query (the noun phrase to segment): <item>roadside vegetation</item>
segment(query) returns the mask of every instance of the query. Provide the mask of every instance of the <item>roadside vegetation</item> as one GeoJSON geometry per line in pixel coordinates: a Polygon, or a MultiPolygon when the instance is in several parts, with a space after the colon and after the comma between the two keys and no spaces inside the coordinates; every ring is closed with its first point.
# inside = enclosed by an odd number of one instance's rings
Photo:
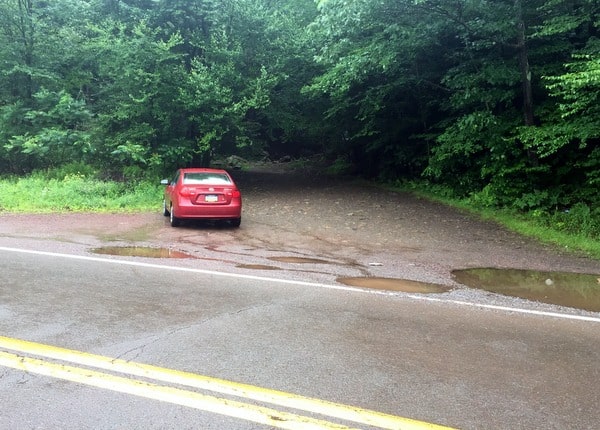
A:
{"type": "Polygon", "coordinates": [[[597,0],[277,0],[0,0],[0,176],[4,177],[1,206],[6,210],[131,210],[152,206],[158,189],[152,181],[178,167],[211,165],[215,160],[235,156],[247,159],[306,159],[322,153],[331,169],[374,182],[425,184],[422,188],[495,216],[529,220],[541,234],[569,235],[576,242],[600,240],[600,24],[597,0]]]}
{"type": "Polygon", "coordinates": [[[13,176],[0,179],[0,212],[41,213],[82,212],[131,212],[158,211],[162,200],[162,192],[163,186],[156,181],[145,180],[131,180],[127,181],[103,180],[93,173],[81,173],[75,172],[57,176],[57,172],[35,172],[29,175],[22,177],[13,176]]]}

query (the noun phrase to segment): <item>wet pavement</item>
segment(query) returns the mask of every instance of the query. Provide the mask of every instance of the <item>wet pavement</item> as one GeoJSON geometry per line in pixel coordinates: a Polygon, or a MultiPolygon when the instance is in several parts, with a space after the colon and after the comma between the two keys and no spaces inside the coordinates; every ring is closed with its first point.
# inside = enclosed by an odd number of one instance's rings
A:
{"type": "MultiPolygon", "coordinates": [[[[457,283],[467,287],[538,302],[574,308],[594,312],[600,312],[600,275],[594,274],[491,268],[472,268],[452,271],[452,274],[457,283]]],[[[337,277],[337,282],[348,286],[386,291],[426,294],[446,293],[452,290],[450,286],[428,282],[423,282],[407,279],[370,276],[361,277],[337,277]]],[[[188,253],[168,248],[136,246],[107,246],[90,249],[92,253],[104,255],[165,259],[192,259],[196,257],[188,253]]],[[[335,262],[317,258],[290,256],[274,256],[267,259],[271,261],[299,265],[337,265],[335,262]]],[[[252,270],[283,270],[282,267],[263,264],[236,264],[237,268],[252,270]]]]}

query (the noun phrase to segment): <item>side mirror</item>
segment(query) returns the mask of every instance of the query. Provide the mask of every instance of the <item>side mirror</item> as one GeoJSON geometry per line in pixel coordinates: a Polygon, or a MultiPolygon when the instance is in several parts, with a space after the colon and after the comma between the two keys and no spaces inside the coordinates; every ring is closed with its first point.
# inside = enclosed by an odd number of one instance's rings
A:
{"type": "Polygon", "coordinates": [[[169,185],[170,181],[168,179],[164,179],[160,181],[161,185],[169,185]]]}

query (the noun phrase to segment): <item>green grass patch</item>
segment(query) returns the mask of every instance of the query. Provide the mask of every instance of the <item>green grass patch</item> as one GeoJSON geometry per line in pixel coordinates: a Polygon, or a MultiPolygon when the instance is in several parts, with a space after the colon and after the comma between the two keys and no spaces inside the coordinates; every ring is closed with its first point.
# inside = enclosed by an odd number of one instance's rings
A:
{"type": "Polygon", "coordinates": [[[48,177],[41,174],[33,174],[26,177],[0,179],[0,210],[4,212],[41,213],[58,212],[139,212],[159,210],[161,204],[163,186],[146,181],[130,182],[105,181],[79,174],[68,174],[61,179],[48,177]]]}
{"type": "Polygon", "coordinates": [[[537,210],[526,212],[505,208],[484,207],[468,199],[462,199],[453,197],[451,192],[442,187],[437,187],[422,183],[409,183],[390,187],[396,190],[407,191],[425,198],[439,202],[475,215],[485,220],[494,222],[522,235],[554,246],[558,249],[581,255],[581,254],[596,259],[600,259],[600,214],[596,211],[590,210],[587,206],[579,204],[570,209],[550,212],[537,210]]]}

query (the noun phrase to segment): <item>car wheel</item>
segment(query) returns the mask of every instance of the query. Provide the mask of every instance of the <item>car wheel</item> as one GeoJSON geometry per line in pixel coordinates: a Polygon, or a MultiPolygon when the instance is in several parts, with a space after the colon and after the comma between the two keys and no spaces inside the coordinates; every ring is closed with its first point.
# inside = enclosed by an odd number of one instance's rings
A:
{"type": "Polygon", "coordinates": [[[231,226],[235,227],[239,227],[241,224],[241,218],[237,218],[230,221],[231,226]]]}
{"type": "Polygon", "coordinates": [[[174,213],[173,207],[171,204],[169,212],[170,216],[170,223],[172,227],[176,227],[180,225],[180,220],[176,217],[174,213]]]}
{"type": "Polygon", "coordinates": [[[169,216],[170,214],[169,210],[167,208],[166,201],[167,200],[163,199],[163,215],[165,216],[169,216]]]}

